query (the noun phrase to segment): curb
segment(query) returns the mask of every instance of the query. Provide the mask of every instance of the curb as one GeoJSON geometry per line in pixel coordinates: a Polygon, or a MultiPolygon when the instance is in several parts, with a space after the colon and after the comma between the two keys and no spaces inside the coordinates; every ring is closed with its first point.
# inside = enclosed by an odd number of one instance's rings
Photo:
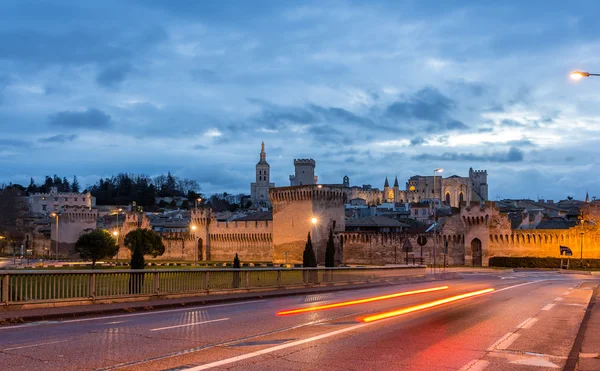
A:
{"type": "MultiPolygon", "coordinates": [[[[365,289],[393,285],[399,285],[443,280],[458,279],[463,278],[457,273],[436,277],[426,276],[422,279],[408,280],[386,281],[382,280],[377,282],[342,286],[333,286],[317,287],[302,289],[293,289],[294,291],[277,290],[243,294],[235,294],[228,297],[188,297],[184,299],[195,298],[187,301],[183,301],[159,304],[154,304],[149,301],[132,302],[131,306],[115,308],[101,308],[78,311],[66,311],[58,313],[44,314],[39,314],[27,316],[20,315],[20,316],[0,319],[0,326],[29,322],[52,320],[58,320],[68,318],[75,318],[87,316],[137,312],[138,311],[150,311],[158,309],[166,309],[179,308],[188,306],[192,307],[210,304],[215,304],[266,298],[273,298],[308,294],[340,291],[358,289],[365,289]]],[[[63,307],[66,308],[73,308],[75,307],[63,307]]],[[[74,308],[80,308],[80,305],[74,308]]]]}

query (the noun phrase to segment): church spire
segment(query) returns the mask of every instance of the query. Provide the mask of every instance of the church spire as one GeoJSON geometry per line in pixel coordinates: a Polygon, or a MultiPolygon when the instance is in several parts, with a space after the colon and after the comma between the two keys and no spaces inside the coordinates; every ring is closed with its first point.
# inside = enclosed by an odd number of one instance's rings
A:
{"type": "Polygon", "coordinates": [[[399,185],[397,176],[395,177],[394,188],[399,188],[399,185]]]}
{"type": "Polygon", "coordinates": [[[387,176],[386,175],[384,186],[385,188],[389,188],[389,184],[387,176]]]}
{"type": "Polygon", "coordinates": [[[586,189],[586,196],[585,201],[586,203],[590,203],[588,191],[586,189]]]}
{"type": "Polygon", "coordinates": [[[259,164],[260,163],[266,163],[266,158],[265,147],[264,140],[261,145],[260,160],[259,164]]]}

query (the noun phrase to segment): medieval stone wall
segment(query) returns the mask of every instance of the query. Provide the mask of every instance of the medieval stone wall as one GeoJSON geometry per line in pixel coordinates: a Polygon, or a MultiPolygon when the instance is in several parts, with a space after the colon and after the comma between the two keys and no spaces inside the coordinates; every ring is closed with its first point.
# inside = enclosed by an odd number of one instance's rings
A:
{"type": "Polygon", "coordinates": [[[310,233],[319,264],[324,262],[326,244],[330,228],[340,232],[345,230],[345,224],[344,205],[347,200],[344,187],[310,185],[306,186],[285,187],[270,189],[270,196],[273,207],[273,262],[278,263],[302,263],[303,253],[309,231],[310,233]],[[312,218],[316,218],[317,224],[312,223],[312,218]]]}

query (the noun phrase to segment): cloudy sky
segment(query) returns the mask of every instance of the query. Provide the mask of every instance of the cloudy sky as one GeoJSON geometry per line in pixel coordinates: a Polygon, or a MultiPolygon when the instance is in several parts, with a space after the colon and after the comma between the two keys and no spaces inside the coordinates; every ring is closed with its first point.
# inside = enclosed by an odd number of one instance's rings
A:
{"type": "Polygon", "coordinates": [[[353,185],[369,184],[382,188],[385,176],[398,176],[402,185],[411,174],[430,175],[437,166],[445,168],[444,175],[467,175],[469,167],[488,170],[490,198],[583,198],[586,191],[599,196],[598,172],[600,78],[573,82],[567,76],[572,69],[600,72],[600,25],[597,21],[600,2],[535,0],[473,1],[429,0],[364,2],[352,1],[110,1],[51,1],[37,2],[0,0],[0,182],[28,183],[30,176],[41,182],[44,175],[77,176],[84,185],[122,171],[153,175],[168,171],[200,182],[203,192],[249,192],[261,141],[265,141],[275,185],[288,185],[294,158],[315,158],[318,175],[323,183],[339,183],[346,174],[353,185]]]}

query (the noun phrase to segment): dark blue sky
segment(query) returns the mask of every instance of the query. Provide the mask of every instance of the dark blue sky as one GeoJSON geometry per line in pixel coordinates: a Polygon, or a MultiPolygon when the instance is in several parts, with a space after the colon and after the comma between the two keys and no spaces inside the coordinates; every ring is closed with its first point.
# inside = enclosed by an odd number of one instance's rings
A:
{"type": "Polygon", "coordinates": [[[600,144],[598,120],[600,79],[571,82],[567,75],[573,69],[600,71],[600,24],[595,19],[600,7],[597,1],[330,1],[58,1],[0,1],[0,182],[27,183],[31,176],[41,182],[44,175],[79,176],[83,184],[124,171],[154,175],[168,171],[199,181],[204,192],[248,192],[263,139],[276,185],[287,185],[294,158],[315,158],[321,182],[336,183],[348,174],[352,183],[382,187],[385,176],[398,176],[402,183],[413,174],[430,175],[436,167],[446,168],[444,175],[467,175],[469,167],[489,170],[490,198],[580,198],[598,193],[597,150],[600,144]]]}

